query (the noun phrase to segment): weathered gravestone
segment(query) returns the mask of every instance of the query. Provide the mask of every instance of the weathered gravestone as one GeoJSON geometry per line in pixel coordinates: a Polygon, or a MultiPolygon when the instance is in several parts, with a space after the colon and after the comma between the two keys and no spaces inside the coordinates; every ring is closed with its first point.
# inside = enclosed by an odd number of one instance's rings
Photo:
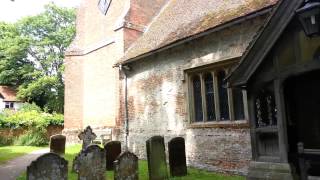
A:
{"type": "Polygon", "coordinates": [[[115,170],[114,175],[114,179],[117,180],[138,180],[139,173],[138,164],[138,157],[134,154],[128,151],[121,153],[118,158],[114,161],[115,170]]]}
{"type": "Polygon", "coordinates": [[[185,142],[184,138],[180,137],[176,137],[169,141],[168,145],[169,153],[169,160],[170,170],[171,176],[183,176],[187,175],[186,157],[185,150],[185,142]]]}
{"type": "Polygon", "coordinates": [[[65,149],[66,137],[64,135],[58,134],[56,135],[52,135],[50,138],[50,152],[53,152],[61,155],[65,153],[65,149]]]}
{"type": "Polygon", "coordinates": [[[105,153],[104,149],[100,147],[97,145],[89,145],[86,149],[81,151],[78,158],[78,180],[105,180],[106,160],[105,153]]]}
{"type": "Polygon", "coordinates": [[[74,172],[78,173],[79,171],[79,158],[80,154],[81,153],[77,154],[73,160],[72,165],[72,172],[74,172]]]}
{"type": "Polygon", "coordinates": [[[34,161],[27,167],[27,180],[66,180],[68,179],[67,174],[68,176],[68,162],[57,154],[53,153],[48,153],[39,157],[34,161]]]}
{"type": "Polygon", "coordinates": [[[164,138],[161,136],[154,136],[152,137],[146,141],[147,153],[148,165],[149,175],[149,179],[152,180],[161,180],[168,179],[167,167],[166,162],[166,156],[165,151],[164,138]]]}
{"type": "Polygon", "coordinates": [[[90,145],[93,140],[97,137],[95,133],[94,134],[90,126],[87,126],[85,130],[82,132],[78,134],[79,139],[83,141],[82,145],[82,149],[84,149],[90,145]]]}
{"type": "Polygon", "coordinates": [[[104,147],[106,154],[106,166],[107,170],[113,170],[114,168],[114,162],[121,152],[121,142],[117,141],[111,141],[107,143],[106,143],[104,147]]]}

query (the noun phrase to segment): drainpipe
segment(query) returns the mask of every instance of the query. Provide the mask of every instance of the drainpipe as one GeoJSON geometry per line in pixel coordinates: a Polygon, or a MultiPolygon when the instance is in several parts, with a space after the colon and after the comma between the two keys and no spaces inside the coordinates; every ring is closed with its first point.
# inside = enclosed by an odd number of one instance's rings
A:
{"type": "Polygon", "coordinates": [[[129,70],[129,67],[127,66],[122,66],[120,63],[119,68],[119,70],[124,73],[125,78],[125,82],[123,83],[125,83],[124,87],[125,85],[125,90],[124,94],[125,98],[125,103],[124,101],[125,105],[125,149],[127,152],[128,148],[128,143],[129,129],[129,125],[128,108],[128,95],[127,78],[127,74],[126,70],[129,70]]]}

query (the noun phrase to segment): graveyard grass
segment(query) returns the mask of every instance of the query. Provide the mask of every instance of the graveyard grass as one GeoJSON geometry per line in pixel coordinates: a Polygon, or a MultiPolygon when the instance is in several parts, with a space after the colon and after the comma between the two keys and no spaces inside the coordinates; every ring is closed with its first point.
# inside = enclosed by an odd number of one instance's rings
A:
{"type": "MultiPolygon", "coordinates": [[[[188,176],[182,177],[178,177],[172,178],[171,176],[170,180],[243,180],[246,178],[239,176],[231,176],[213,173],[201,170],[199,170],[192,168],[188,168],[188,176]]],[[[77,180],[77,174],[71,172],[73,158],[80,152],[81,146],[82,145],[71,145],[73,146],[69,146],[66,148],[66,152],[64,157],[68,162],[68,171],[69,169],[68,178],[70,180],[77,180]]],[[[148,170],[147,161],[141,160],[139,162],[139,179],[142,180],[148,180],[148,170]]],[[[113,179],[113,171],[106,171],[106,175],[107,179],[113,179]]],[[[26,173],[24,173],[17,179],[20,180],[25,180],[26,178],[26,173]]]]}
{"type": "Polygon", "coordinates": [[[36,150],[43,148],[43,147],[25,146],[4,146],[0,147],[0,164],[2,164],[9,160],[13,159],[17,157],[21,156],[36,150]]]}

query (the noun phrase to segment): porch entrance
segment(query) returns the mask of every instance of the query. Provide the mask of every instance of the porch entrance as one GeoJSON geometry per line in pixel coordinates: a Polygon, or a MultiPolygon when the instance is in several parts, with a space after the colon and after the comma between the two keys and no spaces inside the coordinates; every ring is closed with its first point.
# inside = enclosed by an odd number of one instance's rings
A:
{"type": "Polygon", "coordinates": [[[292,77],[287,80],[284,85],[284,92],[286,107],[287,125],[289,152],[288,154],[289,162],[295,166],[298,174],[301,174],[301,166],[308,165],[309,161],[307,156],[302,156],[298,152],[297,144],[299,143],[302,144],[304,149],[310,149],[315,150],[315,154],[310,156],[311,160],[316,162],[316,163],[311,163],[311,167],[306,170],[309,175],[316,176],[320,176],[320,163],[317,165],[320,160],[320,154],[317,156],[317,149],[320,153],[320,70],[317,70],[303,74],[298,76],[292,77]],[[304,165],[301,162],[301,156],[303,161],[306,160],[304,165]],[[299,156],[300,158],[300,164],[299,161],[299,156]]]}

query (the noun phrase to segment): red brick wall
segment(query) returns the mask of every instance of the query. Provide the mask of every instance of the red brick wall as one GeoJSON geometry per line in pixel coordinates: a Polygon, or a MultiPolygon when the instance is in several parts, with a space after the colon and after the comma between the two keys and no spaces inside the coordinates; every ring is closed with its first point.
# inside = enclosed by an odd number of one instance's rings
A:
{"type": "Polygon", "coordinates": [[[76,37],[66,54],[65,63],[65,129],[68,130],[72,129],[77,130],[81,129],[88,125],[99,128],[102,127],[113,127],[120,124],[120,118],[118,117],[119,105],[119,84],[118,69],[112,67],[123,55],[125,49],[141,35],[141,29],[134,29],[135,26],[130,27],[126,26],[115,31],[115,27],[119,21],[129,22],[140,27],[145,27],[158,13],[167,0],[158,0],[154,1],[146,0],[134,0],[112,1],[107,14],[103,15],[98,8],[98,0],[82,0],[79,8],[77,12],[77,30],[76,37]],[[110,44],[103,44],[107,41],[114,42],[110,44]],[[130,7],[126,13],[128,3],[130,7]]]}
{"type": "Polygon", "coordinates": [[[131,0],[130,5],[130,9],[128,13],[125,18],[125,22],[126,21],[134,25],[130,28],[126,28],[124,32],[125,49],[126,49],[136,40],[143,34],[142,27],[146,28],[158,14],[162,8],[168,1],[169,0],[151,0],[153,1],[147,0],[131,0]],[[137,28],[136,28],[133,26],[137,26],[141,28],[137,28]]]}

